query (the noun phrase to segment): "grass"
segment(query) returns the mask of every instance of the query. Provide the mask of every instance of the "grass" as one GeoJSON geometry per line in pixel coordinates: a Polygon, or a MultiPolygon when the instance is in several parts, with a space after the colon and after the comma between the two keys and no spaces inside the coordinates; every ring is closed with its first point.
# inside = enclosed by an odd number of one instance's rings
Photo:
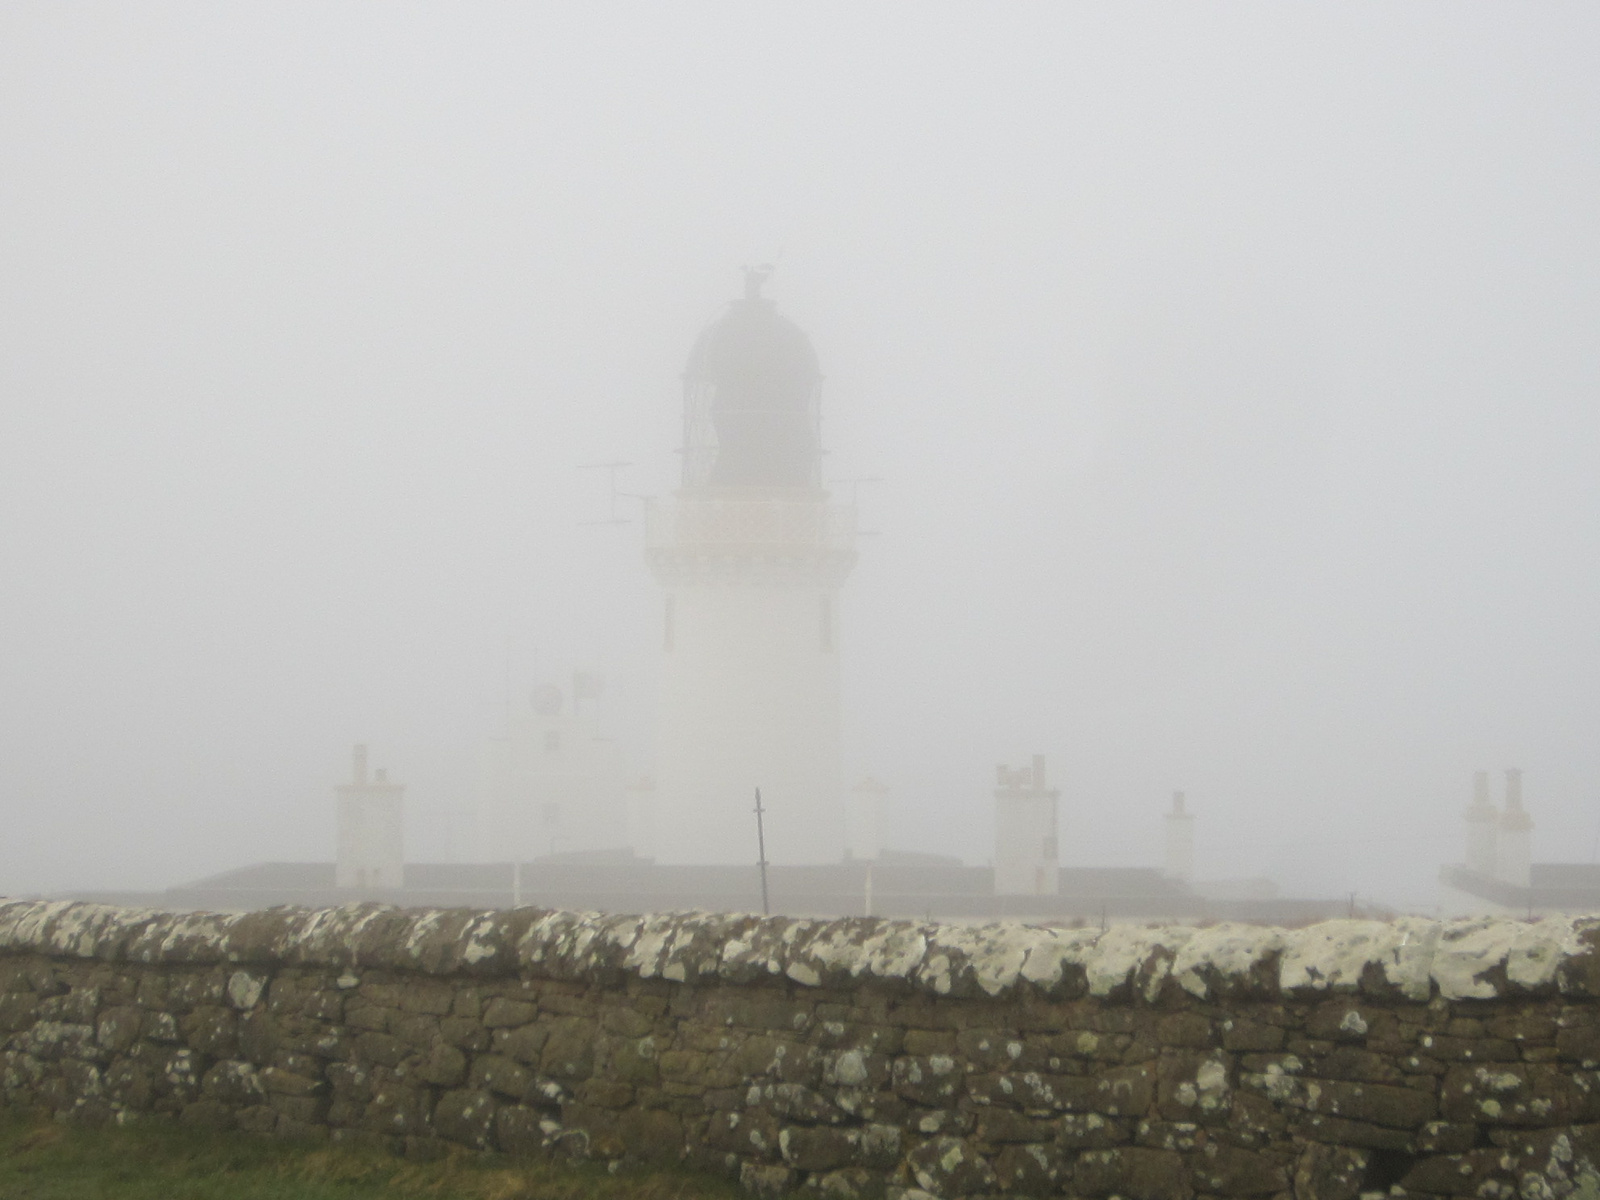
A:
{"type": "Polygon", "coordinates": [[[0,1114],[0,1200],[677,1200],[739,1196],[730,1182],[668,1169],[611,1173],[600,1167],[516,1161],[462,1151],[431,1162],[405,1162],[374,1148],[285,1142],[233,1133],[218,1133],[153,1122],[89,1129],[0,1114]]]}

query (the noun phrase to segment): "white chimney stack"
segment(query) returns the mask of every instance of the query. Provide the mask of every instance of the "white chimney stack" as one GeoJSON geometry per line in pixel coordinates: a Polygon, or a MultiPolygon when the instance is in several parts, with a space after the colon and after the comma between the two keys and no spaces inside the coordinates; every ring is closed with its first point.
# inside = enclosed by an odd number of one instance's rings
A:
{"type": "Polygon", "coordinates": [[[403,785],[389,781],[386,770],[380,770],[369,781],[366,745],[356,745],[353,751],[353,781],[336,788],[337,806],[336,887],[368,890],[401,888],[404,882],[403,825],[403,785]]]}
{"type": "Polygon", "coordinates": [[[1168,877],[1186,885],[1192,883],[1194,874],[1194,816],[1185,809],[1185,796],[1181,790],[1173,793],[1173,809],[1166,815],[1165,866],[1164,874],[1168,877]]]}
{"type": "Polygon", "coordinates": [[[1055,895],[1059,888],[1058,816],[1057,811],[1058,791],[1047,788],[1045,757],[1035,754],[1031,767],[1012,769],[998,765],[995,798],[995,828],[994,893],[998,895],[1055,895]]]}

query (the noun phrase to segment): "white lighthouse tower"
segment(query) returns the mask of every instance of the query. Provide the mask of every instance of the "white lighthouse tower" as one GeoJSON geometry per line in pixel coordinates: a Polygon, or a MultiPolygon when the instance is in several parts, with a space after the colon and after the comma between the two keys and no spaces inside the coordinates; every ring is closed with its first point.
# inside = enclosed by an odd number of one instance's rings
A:
{"type": "Polygon", "coordinates": [[[647,515],[647,560],[664,589],[654,833],[657,861],[682,864],[753,863],[758,859],[753,796],[761,790],[767,859],[778,864],[828,863],[841,860],[847,843],[841,771],[838,593],[856,558],[854,508],[831,503],[821,484],[820,371],[810,339],[759,293],[769,268],[746,270],[745,294],[698,338],[684,375],[684,439],[681,487],[671,499],[652,503],[647,515]]]}

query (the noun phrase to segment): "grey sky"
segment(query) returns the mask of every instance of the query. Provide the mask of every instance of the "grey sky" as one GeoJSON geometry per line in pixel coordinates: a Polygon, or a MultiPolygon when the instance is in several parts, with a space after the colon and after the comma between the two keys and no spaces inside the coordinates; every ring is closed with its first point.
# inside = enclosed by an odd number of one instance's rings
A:
{"type": "Polygon", "coordinates": [[[872,538],[844,596],[849,767],[894,785],[894,843],[983,857],[993,763],[1049,752],[1065,787],[1066,862],[1157,862],[1158,815],[1175,786],[1191,794],[1202,876],[1267,872],[1296,891],[1361,893],[1426,906],[1477,766],[1525,768],[1536,859],[1589,859],[1600,832],[1600,499],[1594,462],[1600,443],[1600,16],[1591,5],[151,5],[9,3],[0,26],[0,892],[168,884],[248,861],[331,856],[330,787],[355,739],[411,785],[413,853],[439,852],[510,673],[515,689],[586,663],[608,673],[614,718],[646,767],[656,589],[641,564],[637,528],[583,529],[605,498],[583,461],[629,458],[639,491],[671,487],[680,371],[695,333],[737,289],[739,263],[777,260],[772,293],[819,347],[831,477],[884,476],[861,493],[872,538]]]}

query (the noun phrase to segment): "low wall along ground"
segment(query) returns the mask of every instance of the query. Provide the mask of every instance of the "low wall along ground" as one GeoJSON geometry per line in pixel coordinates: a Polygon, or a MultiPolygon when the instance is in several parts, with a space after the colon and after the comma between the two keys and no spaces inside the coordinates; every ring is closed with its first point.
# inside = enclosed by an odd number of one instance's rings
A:
{"type": "Polygon", "coordinates": [[[819,921],[696,914],[616,917],[541,911],[408,911],[372,906],[227,915],[164,914],[83,904],[0,902],[0,1104],[89,1121],[155,1116],[265,1133],[387,1139],[399,1151],[428,1155],[451,1143],[524,1154],[678,1162],[737,1177],[759,1194],[801,1189],[817,1195],[1056,1195],[1172,1200],[1209,1196],[1347,1200],[1372,1192],[1511,1200],[1600,1199],[1600,921],[1332,922],[1296,931],[1238,927],[1085,930],[952,926],[870,919],[819,921]]]}

